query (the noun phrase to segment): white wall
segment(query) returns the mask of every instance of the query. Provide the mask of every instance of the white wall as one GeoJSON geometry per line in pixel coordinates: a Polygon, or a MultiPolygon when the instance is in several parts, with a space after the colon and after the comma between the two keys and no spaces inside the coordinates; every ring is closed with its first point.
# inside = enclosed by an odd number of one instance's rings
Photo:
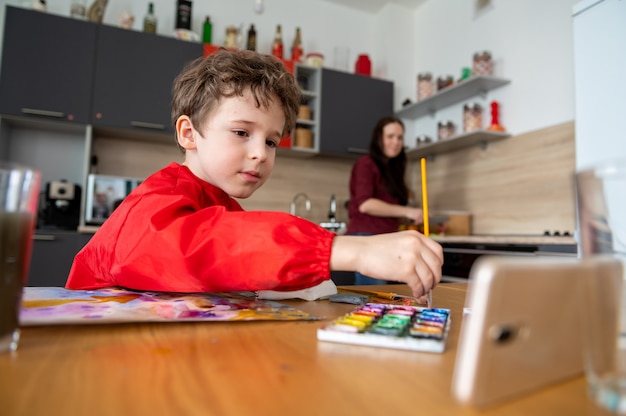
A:
{"type": "MultiPolygon", "coordinates": [[[[434,76],[451,74],[458,79],[462,67],[471,65],[473,53],[488,49],[495,59],[494,75],[512,80],[511,84],[490,93],[484,103],[486,124],[490,121],[488,102],[495,99],[501,103],[500,122],[511,134],[518,134],[569,121],[574,119],[573,44],[572,37],[572,5],[578,0],[492,0],[490,6],[480,12],[475,10],[476,1],[458,0],[427,0],[415,13],[413,22],[408,28],[402,19],[399,26],[391,28],[396,32],[395,37],[410,36],[413,43],[407,48],[406,43],[393,56],[408,54],[412,57],[412,65],[403,70],[389,63],[391,73],[396,77],[395,82],[404,89],[396,97],[396,108],[400,108],[400,104],[407,96],[416,101],[416,74],[425,71],[432,72],[434,76]]],[[[459,124],[461,120],[462,109],[460,105],[438,113],[434,121],[429,117],[416,123],[407,130],[414,134],[426,134],[436,137],[434,124],[440,119],[451,119],[459,124]]],[[[400,58],[399,63],[406,66],[406,59],[400,58]]],[[[383,22],[386,17],[381,15],[378,22],[383,22]]]]}
{"type": "MultiPolygon", "coordinates": [[[[476,0],[428,0],[414,10],[392,4],[383,7],[379,13],[373,14],[318,0],[265,0],[264,14],[255,14],[252,0],[195,0],[193,4],[193,30],[200,35],[205,16],[210,15],[213,22],[213,43],[222,45],[226,26],[243,24],[246,31],[251,22],[256,24],[258,51],[269,52],[276,24],[282,24],[285,47],[290,45],[297,25],[302,28],[305,53],[320,52],[326,56],[326,67],[334,68],[333,55],[335,46],[348,46],[350,50],[350,71],[359,53],[369,53],[373,66],[373,75],[391,80],[395,83],[395,109],[405,98],[416,99],[416,74],[423,71],[431,71],[435,76],[448,74],[458,77],[463,66],[471,66],[472,53],[482,50],[491,50],[495,60],[495,75],[512,80],[511,84],[489,94],[484,103],[494,99],[501,102],[501,123],[514,135],[569,121],[574,119],[573,45],[572,36],[572,6],[577,0],[493,0],[487,9],[477,14],[475,8],[476,0]]],[[[134,29],[140,30],[148,1],[108,0],[104,24],[117,25],[119,15],[125,11],[136,16],[134,29]]],[[[159,34],[171,36],[174,26],[175,0],[154,0],[159,34]]],[[[413,134],[434,134],[435,121],[429,118],[406,126],[408,139],[412,141],[413,134]]],[[[71,0],[47,0],[50,13],[69,15],[71,0]]],[[[437,118],[461,120],[461,105],[437,113],[437,118]]],[[[0,0],[0,22],[4,19],[4,4],[30,4],[29,0],[0,0]]],[[[85,0],[89,7],[94,0],[85,0]]],[[[485,118],[490,121],[487,107],[485,118]]]]}

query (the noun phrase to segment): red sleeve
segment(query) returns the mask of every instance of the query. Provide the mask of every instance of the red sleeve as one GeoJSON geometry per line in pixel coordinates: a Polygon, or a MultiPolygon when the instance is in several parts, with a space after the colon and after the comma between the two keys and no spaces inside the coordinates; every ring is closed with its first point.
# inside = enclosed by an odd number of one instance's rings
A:
{"type": "Polygon", "coordinates": [[[110,217],[87,246],[76,256],[67,287],[81,289],[111,286],[119,286],[133,289],[184,292],[209,292],[255,290],[297,290],[310,287],[330,278],[329,265],[332,241],[334,234],[304,219],[280,212],[230,211],[219,205],[196,210],[193,201],[179,195],[151,195],[144,195],[124,216],[110,217]]]}

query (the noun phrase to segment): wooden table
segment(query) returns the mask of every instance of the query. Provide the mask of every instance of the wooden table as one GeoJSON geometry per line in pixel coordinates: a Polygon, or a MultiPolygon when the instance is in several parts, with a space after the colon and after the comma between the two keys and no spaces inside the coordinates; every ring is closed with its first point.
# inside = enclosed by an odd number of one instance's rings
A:
{"type": "MultiPolygon", "coordinates": [[[[21,346],[17,353],[0,355],[0,415],[355,415],[574,415],[599,413],[588,399],[583,376],[497,406],[481,410],[463,407],[454,402],[450,390],[466,290],[465,283],[440,284],[433,294],[435,306],[452,309],[452,325],[446,352],[441,354],[404,351],[318,342],[315,331],[328,320],[349,312],[355,306],[324,301],[287,301],[283,302],[327,319],[323,321],[305,322],[155,323],[42,327],[23,328],[21,346]]],[[[368,287],[408,294],[405,285],[368,287]]]]}

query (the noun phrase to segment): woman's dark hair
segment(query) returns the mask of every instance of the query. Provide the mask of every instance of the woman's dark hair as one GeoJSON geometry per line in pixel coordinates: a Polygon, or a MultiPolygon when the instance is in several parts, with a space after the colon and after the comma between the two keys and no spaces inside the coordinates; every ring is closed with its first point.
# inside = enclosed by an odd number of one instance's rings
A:
{"type": "Polygon", "coordinates": [[[406,160],[406,155],[404,147],[398,156],[389,159],[384,154],[382,145],[383,137],[383,128],[389,124],[396,123],[402,126],[404,131],[404,123],[398,118],[394,116],[388,116],[380,119],[377,123],[373,130],[369,148],[369,154],[376,164],[380,172],[384,184],[390,194],[399,200],[400,205],[406,205],[408,202],[408,189],[405,182],[406,160]]]}

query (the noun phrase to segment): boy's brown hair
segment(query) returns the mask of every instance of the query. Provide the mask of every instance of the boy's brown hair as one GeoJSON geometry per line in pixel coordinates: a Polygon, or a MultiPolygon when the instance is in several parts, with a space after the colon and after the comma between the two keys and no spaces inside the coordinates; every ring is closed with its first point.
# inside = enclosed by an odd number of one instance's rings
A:
{"type": "Polygon", "coordinates": [[[294,78],[275,57],[245,50],[234,51],[222,49],[206,57],[198,58],[187,65],[175,79],[172,91],[172,122],[174,126],[181,115],[187,115],[196,129],[201,129],[209,113],[216,108],[222,97],[242,96],[246,87],[250,89],[258,107],[268,108],[273,94],[278,98],[285,114],[285,123],[283,135],[289,133],[294,129],[297,115],[302,98],[302,94],[294,78]]]}

